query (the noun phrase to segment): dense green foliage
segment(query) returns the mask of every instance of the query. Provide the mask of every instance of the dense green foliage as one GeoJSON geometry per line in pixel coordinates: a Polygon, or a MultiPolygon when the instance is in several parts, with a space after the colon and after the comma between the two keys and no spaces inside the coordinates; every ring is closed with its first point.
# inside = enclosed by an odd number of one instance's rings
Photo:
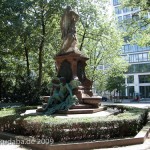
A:
{"type": "Polygon", "coordinates": [[[106,89],[111,92],[114,90],[118,93],[119,93],[119,97],[121,93],[122,96],[121,92],[124,91],[125,91],[125,76],[123,72],[120,72],[120,70],[124,70],[124,72],[127,68],[126,69],[127,63],[128,62],[124,62],[120,59],[117,60],[119,61],[115,61],[112,66],[111,68],[108,72],[108,74],[109,74],[107,78],[106,89]],[[120,65],[117,64],[120,63],[120,65]]]}
{"type": "Polygon", "coordinates": [[[79,27],[80,31],[78,32],[79,34],[79,39],[81,44],[79,48],[82,51],[89,57],[89,61],[86,63],[88,64],[86,69],[88,76],[88,78],[95,82],[95,86],[97,90],[101,91],[106,89],[106,87],[107,77],[112,74],[109,70],[113,67],[114,71],[115,69],[119,70],[117,74],[121,74],[126,71],[127,65],[125,61],[121,59],[120,54],[120,50],[123,42],[121,32],[118,31],[118,24],[115,19],[115,17],[111,15],[110,8],[109,4],[110,5],[108,1],[102,0],[103,1],[98,1],[94,4],[93,1],[87,1],[82,4],[83,3],[79,4],[81,8],[81,13],[79,9],[79,14],[81,17],[79,27]],[[119,67],[123,65],[124,63],[124,67],[119,67]],[[84,6],[87,5],[87,7],[84,6]],[[91,4],[89,5],[86,4],[91,4]]]}
{"type": "MultiPolygon", "coordinates": [[[[106,139],[119,138],[124,137],[135,136],[137,133],[147,121],[147,117],[148,111],[144,109],[136,108],[130,107],[132,108],[121,106],[108,106],[108,108],[118,109],[120,113],[114,116],[101,117],[77,118],[57,118],[50,116],[19,116],[19,113],[13,113],[13,115],[11,115],[12,111],[15,112],[19,112],[19,110],[25,111],[20,108],[7,109],[7,114],[4,118],[4,116],[0,116],[0,126],[1,131],[7,131],[15,133],[21,135],[25,135],[32,136],[38,138],[45,138],[50,139],[50,138],[54,139],[54,143],[59,142],[66,142],[80,140],[95,139],[93,140],[100,139],[106,139]]],[[[6,110],[1,110],[0,112],[5,112],[6,110]]]]}
{"type": "MultiPolygon", "coordinates": [[[[78,48],[82,51],[90,58],[88,62],[87,71],[88,77],[93,81],[97,80],[98,85],[102,85],[106,80],[107,72],[105,75],[102,70],[97,70],[97,67],[104,64],[110,67],[119,56],[119,52],[122,42],[121,34],[117,30],[117,25],[113,17],[109,13],[108,1],[106,0],[94,2],[94,0],[85,1],[85,0],[76,1],[72,0],[50,0],[52,1],[44,0],[16,0],[12,1],[6,0],[2,0],[0,7],[0,22],[1,20],[0,29],[1,42],[0,49],[0,96],[1,100],[7,102],[12,101],[16,101],[28,103],[34,103],[38,101],[40,95],[49,95],[48,87],[47,86],[52,77],[56,75],[54,58],[56,54],[60,49],[61,45],[60,18],[66,5],[70,5],[77,11],[80,16],[80,19],[77,25],[77,30],[79,43],[78,48]]],[[[120,73],[124,71],[124,69],[120,69],[120,73]]]]}
{"type": "Polygon", "coordinates": [[[18,0],[13,1],[3,0],[1,6],[1,38],[1,77],[2,97],[5,97],[8,101],[10,97],[11,100],[26,101],[36,100],[39,96],[38,95],[44,91],[45,86],[44,82],[48,81],[50,76],[54,76],[54,65],[49,66],[49,64],[54,64],[53,58],[60,44],[59,36],[54,35],[60,35],[58,25],[59,19],[58,15],[61,13],[64,2],[61,3],[55,0],[49,2],[42,0],[37,1],[33,0],[30,1],[18,0]]]}

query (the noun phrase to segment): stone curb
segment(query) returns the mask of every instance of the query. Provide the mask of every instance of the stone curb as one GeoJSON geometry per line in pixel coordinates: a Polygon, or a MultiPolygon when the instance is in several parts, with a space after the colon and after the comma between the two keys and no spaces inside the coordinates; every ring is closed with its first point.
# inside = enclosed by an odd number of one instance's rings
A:
{"type": "Polygon", "coordinates": [[[103,148],[107,148],[119,146],[126,146],[130,145],[141,144],[145,141],[147,137],[149,132],[150,132],[150,120],[141,130],[135,137],[131,138],[120,139],[112,140],[100,141],[84,142],[64,144],[49,145],[45,144],[37,143],[35,140],[32,144],[28,141],[30,141],[34,139],[27,137],[29,138],[22,136],[17,136],[13,134],[2,132],[0,132],[0,138],[7,140],[9,140],[24,141],[24,143],[16,143],[18,144],[25,145],[31,148],[38,150],[85,150],[92,149],[103,148]],[[30,143],[27,143],[28,142],[30,143]],[[24,144],[25,143],[27,144],[24,144]]]}

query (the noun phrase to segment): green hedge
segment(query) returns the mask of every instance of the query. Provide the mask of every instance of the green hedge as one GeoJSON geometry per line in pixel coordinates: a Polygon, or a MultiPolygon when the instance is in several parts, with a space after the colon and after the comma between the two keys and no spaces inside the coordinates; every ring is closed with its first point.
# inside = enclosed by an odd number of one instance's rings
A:
{"type": "Polygon", "coordinates": [[[15,132],[19,132],[15,130],[19,129],[16,125],[17,118],[18,119],[20,118],[20,114],[25,112],[28,109],[34,109],[38,107],[36,106],[22,106],[24,107],[9,108],[1,108],[0,111],[0,131],[15,132]]]}
{"type": "Polygon", "coordinates": [[[109,107],[120,110],[120,112],[125,112],[123,113],[119,113],[118,115],[114,116],[112,115],[108,117],[83,118],[65,119],[57,118],[49,116],[29,116],[19,117],[19,119],[17,114],[11,115],[15,118],[9,117],[11,116],[0,117],[0,127],[4,126],[1,122],[4,122],[6,125],[8,121],[9,123],[9,128],[5,131],[9,131],[18,134],[24,135],[33,136],[37,138],[51,138],[56,142],[63,142],[83,140],[109,139],[126,137],[135,136],[145,123],[146,124],[148,111],[144,109],[133,108],[117,106],[116,107],[112,106],[109,107]]]}

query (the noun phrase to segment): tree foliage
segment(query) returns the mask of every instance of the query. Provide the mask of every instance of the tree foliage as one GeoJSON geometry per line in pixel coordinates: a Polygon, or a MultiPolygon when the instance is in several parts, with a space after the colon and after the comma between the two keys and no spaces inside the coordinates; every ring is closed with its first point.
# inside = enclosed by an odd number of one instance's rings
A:
{"type": "Polygon", "coordinates": [[[114,90],[117,90],[115,91],[120,93],[121,89],[125,87],[125,82],[124,84],[125,78],[122,76],[118,76],[120,75],[113,77],[109,76],[111,77],[108,77],[107,81],[108,80],[106,87],[107,90],[111,92],[114,90]]]}
{"type": "Polygon", "coordinates": [[[110,70],[108,70],[107,74],[108,72],[108,74],[106,86],[106,89],[111,92],[114,90],[116,90],[120,95],[121,90],[125,88],[125,77],[124,72],[128,71],[127,70],[128,63],[125,61],[121,59],[118,59],[114,61],[113,65],[112,65],[110,70]],[[122,72],[120,71],[121,69],[122,71],[122,72]],[[119,64],[121,65],[118,65],[119,64]]]}
{"type": "Polygon", "coordinates": [[[106,84],[108,77],[112,72],[108,70],[111,70],[112,66],[114,66],[113,68],[117,67],[119,71],[117,72],[120,74],[124,73],[128,65],[122,59],[120,55],[120,51],[123,41],[122,34],[118,30],[118,24],[115,19],[115,17],[111,14],[109,6],[109,1],[105,0],[101,1],[97,1],[91,0],[83,3],[78,4],[80,7],[77,8],[77,10],[80,16],[81,16],[79,26],[78,24],[79,41],[80,45],[79,46],[80,50],[84,52],[89,58],[88,64],[87,67],[87,72],[88,76],[95,84],[96,88],[100,90],[104,90],[106,86],[106,84]],[[121,63],[125,63],[123,68],[121,63]],[[115,67],[115,61],[117,64],[115,67]],[[118,60],[123,62],[117,62],[118,61],[118,60]]]}
{"type": "MultiPolygon", "coordinates": [[[[5,86],[7,81],[10,87],[15,87],[12,89],[19,88],[19,82],[21,85],[20,78],[25,78],[22,80],[31,79],[34,74],[34,78],[36,89],[40,93],[43,83],[48,80],[49,76],[54,74],[54,65],[49,66],[49,64],[54,64],[53,57],[59,49],[60,45],[60,41],[59,34],[60,36],[59,27],[59,16],[62,11],[62,9],[64,2],[60,2],[56,0],[51,1],[39,0],[15,0],[13,1],[3,0],[1,4],[1,22],[0,26],[1,44],[1,75],[2,85],[5,86]]],[[[2,92],[6,94],[6,91],[11,91],[6,87],[4,87],[2,92]]],[[[34,84],[31,81],[30,84],[34,84]]],[[[25,92],[28,94],[28,91],[25,92]]]]}
{"type": "Polygon", "coordinates": [[[55,63],[53,58],[59,50],[61,46],[60,18],[66,5],[70,5],[77,11],[80,16],[80,21],[78,22],[77,29],[79,43],[78,48],[82,51],[89,57],[87,68],[87,72],[90,79],[94,81],[97,80],[100,85],[106,76],[102,70],[97,70],[97,67],[104,64],[108,66],[111,66],[116,58],[119,58],[119,50],[122,44],[122,38],[120,33],[118,33],[114,19],[110,14],[106,15],[109,11],[108,2],[107,0],[98,1],[100,0],[81,0],[79,1],[69,0],[16,0],[12,1],[8,0],[1,0],[0,11],[0,34],[1,38],[0,53],[0,67],[1,77],[0,75],[1,98],[9,100],[10,98],[19,101],[24,100],[36,100],[39,95],[48,94],[47,84],[56,73],[55,70],[55,63]]]}

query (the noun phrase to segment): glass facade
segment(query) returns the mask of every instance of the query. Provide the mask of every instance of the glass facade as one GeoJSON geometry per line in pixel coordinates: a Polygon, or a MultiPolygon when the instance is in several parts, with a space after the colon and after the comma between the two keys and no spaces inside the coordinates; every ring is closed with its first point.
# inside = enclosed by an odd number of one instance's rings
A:
{"type": "Polygon", "coordinates": [[[129,66],[127,74],[128,73],[143,73],[150,72],[150,63],[145,63],[147,64],[133,64],[129,66]]]}
{"type": "Polygon", "coordinates": [[[135,11],[139,10],[139,7],[134,7],[136,8],[131,8],[131,11],[135,11]]]}
{"type": "Polygon", "coordinates": [[[119,16],[118,19],[119,22],[123,21],[122,20],[122,16],[119,16]]]}
{"type": "Polygon", "coordinates": [[[131,18],[131,15],[129,13],[128,15],[124,15],[123,18],[123,20],[127,20],[131,18]]]}
{"type": "Polygon", "coordinates": [[[134,76],[132,75],[133,76],[128,76],[127,81],[127,83],[134,83],[134,76]]]}
{"type": "Polygon", "coordinates": [[[137,11],[138,13],[139,8],[137,8],[139,7],[135,8],[126,7],[122,9],[121,8],[120,6],[115,6],[118,5],[119,5],[119,1],[117,0],[113,0],[113,4],[115,4],[114,7],[115,5],[114,10],[115,8],[115,14],[118,14],[116,15],[120,14],[133,13],[134,11],[134,15],[137,11]]]}
{"type": "Polygon", "coordinates": [[[123,9],[123,13],[126,13],[131,11],[131,8],[127,7],[126,7],[124,8],[123,9]]]}
{"type": "Polygon", "coordinates": [[[122,53],[130,53],[135,52],[146,51],[150,50],[150,47],[146,46],[141,47],[135,44],[135,45],[126,44],[124,45],[123,45],[122,49],[122,53]]]}
{"type": "Polygon", "coordinates": [[[115,14],[121,14],[122,12],[121,8],[119,7],[115,7],[115,14]]]}
{"type": "Polygon", "coordinates": [[[150,75],[139,75],[139,83],[150,83],[150,75]]]}
{"type": "Polygon", "coordinates": [[[150,98],[150,86],[140,86],[140,93],[142,98],[150,98]]]}
{"type": "Polygon", "coordinates": [[[115,6],[120,4],[119,0],[113,0],[113,5],[115,6]]]}
{"type": "Polygon", "coordinates": [[[149,53],[148,52],[146,53],[142,53],[134,54],[130,54],[129,57],[128,61],[131,63],[138,62],[145,62],[149,61],[149,53]]]}
{"type": "Polygon", "coordinates": [[[127,89],[127,95],[131,97],[135,96],[134,95],[134,86],[128,86],[127,89]]]}

